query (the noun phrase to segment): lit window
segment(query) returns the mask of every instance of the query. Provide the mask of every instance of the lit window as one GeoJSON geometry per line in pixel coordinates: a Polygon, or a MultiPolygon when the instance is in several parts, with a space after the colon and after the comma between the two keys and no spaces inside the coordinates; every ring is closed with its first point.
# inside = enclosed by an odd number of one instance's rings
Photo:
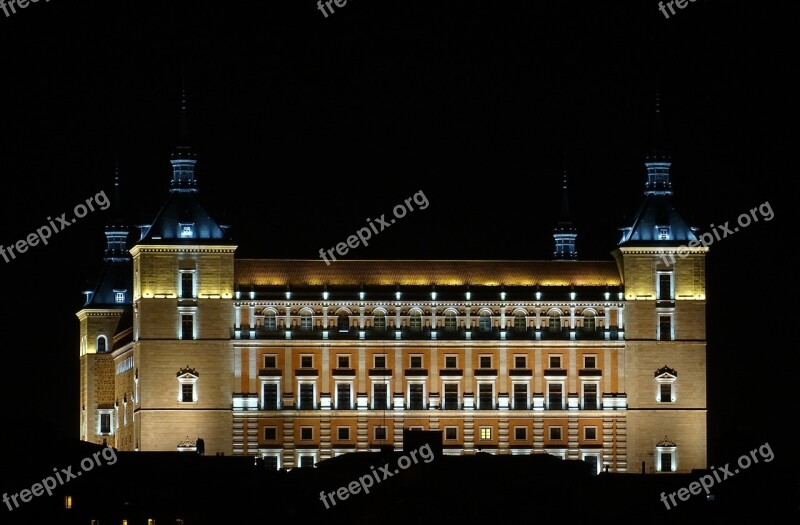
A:
{"type": "Polygon", "coordinates": [[[668,226],[662,226],[658,227],[658,236],[659,240],[669,240],[670,238],[670,227],[668,226]]]}
{"type": "Polygon", "coordinates": [[[180,225],[180,229],[181,237],[185,238],[189,238],[193,237],[193,224],[189,223],[181,223],[180,225]]]}
{"type": "Polygon", "coordinates": [[[71,509],[72,507],[72,496],[68,495],[64,497],[64,508],[67,509],[71,509]]]}
{"type": "Polygon", "coordinates": [[[115,302],[118,303],[124,303],[125,299],[125,292],[115,292],[115,302]]]}
{"type": "Polygon", "coordinates": [[[480,430],[480,439],[483,440],[491,440],[492,438],[492,428],[490,427],[481,427],[480,430]]]}

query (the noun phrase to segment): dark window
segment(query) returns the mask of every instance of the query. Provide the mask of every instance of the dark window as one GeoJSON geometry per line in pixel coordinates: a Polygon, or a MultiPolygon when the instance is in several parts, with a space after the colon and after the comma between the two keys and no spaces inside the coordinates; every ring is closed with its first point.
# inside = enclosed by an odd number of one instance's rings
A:
{"type": "Polygon", "coordinates": [[[105,413],[100,415],[100,434],[107,434],[111,432],[111,414],[105,413]]]}
{"type": "Polygon", "coordinates": [[[373,327],[377,330],[386,330],[386,318],[383,312],[379,312],[374,314],[373,327]]]}
{"type": "Polygon", "coordinates": [[[193,315],[182,315],[181,332],[181,340],[189,340],[193,339],[193,315]]]}
{"type": "Polygon", "coordinates": [[[591,332],[595,331],[596,327],[594,312],[584,312],[583,327],[584,331],[591,332]]]}
{"type": "Polygon", "coordinates": [[[422,368],[422,357],[420,356],[411,356],[410,359],[410,368],[422,368]]]}
{"type": "Polygon", "coordinates": [[[455,356],[445,356],[445,368],[457,368],[457,357],[455,356]]]}
{"type": "Polygon", "coordinates": [[[339,332],[345,332],[349,331],[349,316],[346,314],[338,315],[338,319],[337,323],[339,332]]]}
{"type": "Polygon", "coordinates": [[[376,426],[374,431],[375,433],[375,440],[380,441],[385,441],[387,438],[387,427],[385,426],[376,426]]]}
{"type": "Polygon", "coordinates": [[[305,456],[300,456],[300,468],[313,468],[314,466],[314,459],[316,459],[312,456],[303,455],[305,456]]]}
{"type": "Polygon", "coordinates": [[[527,431],[526,427],[515,427],[514,432],[514,436],[515,440],[526,440],[527,438],[527,431]]]}
{"type": "Polygon", "coordinates": [[[314,408],[314,385],[309,383],[301,383],[300,386],[300,404],[299,408],[308,410],[314,408]]]}
{"type": "Polygon", "coordinates": [[[348,427],[338,427],[337,430],[337,436],[339,440],[349,440],[350,438],[350,428],[348,427]]]}
{"type": "Polygon", "coordinates": [[[264,358],[264,367],[267,368],[276,368],[277,366],[277,357],[274,355],[265,355],[264,358]]]}
{"type": "Polygon", "coordinates": [[[478,409],[485,410],[492,409],[493,395],[493,384],[480,383],[479,388],[478,409]]]}
{"type": "Polygon", "coordinates": [[[97,351],[98,353],[102,353],[106,352],[107,348],[106,347],[106,338],[101,336],[102,337],[98,337],[97,342],[97,351]]]}
{"type": "Polygon", "coordinates": [[[658,274],[659,279],[658,292],[658,300],[668,300],[672,299],[671,294],[671,274],[667,273],[658,274]]]}
{"type": "Polygon", "coordinates": [[[409,385],[409,409],[414,410],[414,409],[418,410],[423,409],[423,393],[424,385],[420,383],[413,383],[409,385]]]}
{"type": "Polygon", "coordinates": [[[421,316],[419,312],[415,312],[411,314],[409,322],[410,322],[410,329],[414,331],[419,331],[422,327],[422,323],[421,316]]]}
{"type": "Polygon", "coordinates": [[[527,328],[526,325],[526,318],[525,314],[521,312],[517,312],[514,316],[514,327],[515,331],[520,332],[525,332],[527,328]]]}
{"type": "Polygon", "coordinates": [[[483,369],[490,369],[491,367],[491,356],[480,356],[479,359],[479,367],[483,369]]]}
{"type": "Polygon", "coordinates": [[[661,472],[672,472],[672,454],[668,452],[660,452],[661,464],[661,472]]]}
{"type": "Polygon", "coordinates": [[[667,341],[672,340],[671,329],[671,317],[666,315],[659,317],[659,339],[663,341],[667,341]]]}
{"type": "Polygon", "coordinates": [[[596,440],[597,436],[597,429],[594,427],[585,427],[584,430],[584,438],[587,440],[596,440]]]}
{"type": "Polygon", "coordinates": [[[277,438],[277,428],[275,427],[264,427],[264,439],[270,441],[276,440],[277,438]]]}
{"type": "Polygon", "coordinates": [[[312,314],[303,314],[300,318],[300,329],[304,331],[308,331],[312,330],[312,314]]]}
{"type": "Polygon", "coordinates": [[[660,402],[672,402],[671,388],[671,384],[660,384],[660,402]]]}
{"type": "Polygon", "coordinates": [[[278,470],[279,467],[278,462],[278,456],[265,456],[263,459],[265,468],[268,470],[278,470]]]}
{"type": "Polygon", "coordinates": [[[273,383],[263,384],[263,396],[264,410],[278,410],[278,385],[273,383]]]}
{"type": "Polygon", "coordinates": [[[311,427],[301,427],[301,434],[300,439],[303,440],[312,440],[313,438],[313,428],[311,427]]]}
{"type": "Polygon", "coordinates": [[[373,385],[373,398],[374,408],[382,410],[384,409],[388,409],[388,386],[384,383],[377,383],[373,385]]]}
{"type": "Polygon", "coordinates": [[[560,410],[563,408],[562,399],[562,385],[558,383],[552,383],[548,385],[548,391],[549,399],[548,408],[552,410],[560,410]]]}
{"type": "Polygon", "coordinates": [[[598,407],[598,401],[597,384],[585,384],[584,387],[584,409],[589,410],[596,410],[598,407]]]}
{"type": "Polygon", "coordinates": [[[591,474],[596,475],[598,472],[598,456],[594,455],[589,455],[584,457],[584,461],[590,465],[591,469],[591,474]]]}
{"type": "Polygon", "coordinates": [[[276,331],[277,327],[276,316],[273,314],[266,314],[264,320],[264,329],[268,331],[276,331]]]}
{"type": "Polygon", "coordinates": [[[523,410],[528,408],[527,406],[528,400],[527,385],[518,383],[513,385],[513,409],[523,410]]]}
{"type": "Polygon", "coordinates": [[[561,332],[561,320],[558,314],[552,313],[549,317],[549,332],[561,332]]]}
{"type": "Polygon", "coordinates": [[[559,356],[550,356],[549,359],[549,368],[554,369],[562,368],[561,367],[561,357],[559,356]]]}
{"type": "Polygon", "coordinates": [[[189,383],[185,383],[181,385],[182,402],[194,402],[193,396],[194,392],[194,385],[189,383]]]}
{"type": "Polygon", "coordinates": [[[445,331],[451,332],[456,331],[457,327],[457,319],[455,314],[451,311],[446,313],[444,325],[445,331]]]}
{"type": "Polygon", "coordinates": [[[189,299],[193,298],[193,273],[189,272],[181,272],[181,298],[185,299],[189,299]]]}
{"type": "Polygon", "coordinates": [[[351,388],[349,383],[338,383],[336,386],[337,399],[336,400],[337,405],[336,408],[341,410],[342,409],[351,409],[350,402],[350,394],[351,388]]]}
{"type": "Polygon", "coordinates": [[[457,438],[457,428],[455,427],[446,427],[445,430],[445,439],[448,440],[456,440],[457,438]]]}
{"type": "Polygon", "coordinates": [[[562,438],[562,431],[561,427],[554,426],[550,426],[552,427],[549,427],[549,436],[550,440],[561,440],[562,438]]]}
{"type": "Polygon", "coordinates": [[[374,364],[375,368],[379,368],[381,369],[386,368],[386,356],[382,355],[377,355],[375,356],[374,357],[374,364]]]}
{"type": "Polygon", "coordinates": [[[452,383],[446,383],[444,386],[444,409],[451,410],[457,410],[459,407],[459,398],[458,400],[459,391],[458,384],[452,383]]]}
{"type": "Polygon", "coordinates": [[[527,368],[526,357],[524,356],[515,356],[514,359],[514,367],[518,369],[523,369],[527,368]]]}
{"type": "Polygon", "coordinates": [[[596,357],[594,356],[585,356],[584,359],[584,368],[589,369],[595,369],[596,367],[596,357]]]}
{"type": "Polygon", "coordinates": [[[348,356],[338,356],[337,359],[338,362],[337,365],[338,368],[344,368],[346,369],[350,367],[350,357],[348,356]]]}
{"type": "Polygon", "coordinates": [[[313,356],[301,356],[301,368],[313,368],[313,356]]]}
{"type": "Polygon", "coordinates": [[[479,319],[479,330],[482,332],[490,332],[492,329],[492,318],[489,312],[484,311],[480,314],[479,319]]]}

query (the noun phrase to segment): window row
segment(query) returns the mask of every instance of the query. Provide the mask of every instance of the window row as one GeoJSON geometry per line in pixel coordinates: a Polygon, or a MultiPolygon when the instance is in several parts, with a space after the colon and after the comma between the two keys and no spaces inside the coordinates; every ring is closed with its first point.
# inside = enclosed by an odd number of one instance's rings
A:
{"type": "MultiPolygon", "coordinates": [[[[460,369],[462,356],[455,354],[444,354],[443,369],[460,369]]],[[[495,369],[495,356],[491,354],[479,354],[477,364],[479,369],[495,369]]],[[[407,363],[409,369],[425,369],[424,354],[410,354],[407,363]]],[[[516,354],[512,356],[513,369],[520,369],[525,370],[529,369],[529,355],[516,354]]],[[[379,369],[389,369],[388,354],[373,354],[372,368],[379,369]]],[[[337,369],[351,369],[351,354],[337,354],[335,362],[337,369]]],[[[263,359],[263,368],[270,369],[278,369],[278,354],[264,354],[263,359]]],[[[547,357],[548,369],[561,369],[563,356],[559,354],[549,354],[547,357]]],[[[314,369],[315,365],[313,354],[301,354],[299,363],[301,368],[314,369]]],[[[582,355],[583,369],[597,369],[597,355],[582,355]]]]}

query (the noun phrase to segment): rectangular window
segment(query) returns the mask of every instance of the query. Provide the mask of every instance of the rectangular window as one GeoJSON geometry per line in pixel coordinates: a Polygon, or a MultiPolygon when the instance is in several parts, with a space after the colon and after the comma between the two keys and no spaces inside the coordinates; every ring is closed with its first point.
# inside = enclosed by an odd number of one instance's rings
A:
{"type": "Polygon", "coordinates": [[[583,386],[584,390],[584,410],[594,410],[598,409],[598,388],[597,384],[586,384],[583,386]]]}
{"type": "Polygon", "coordinates": [[[263,459],[264,465],[266,470],[278,470],[279,467],[278,462],[278,456],[271,455],[269,456],[264,456],[263,459]]]}
{"type": "Polygon", "coordinates": [[[304,455],[300,456],[300,465],[299,463],[300,468],[312,468],[314,467],[314,463],[315,457],[310,455],[304,455]]]}
{"type": "Polygon", "coordinates": [[[190,314],[188,315],[185,314],[181,316],[181,340],[191,340],[194,338],[193,329],[193,315],[190,314]]]}
{"type": "Polygon", "coordinates": [[[373,322],[373,326],[375,330],[385,330],[386,328],[386,319],[385,315],[375,315],[373,322]]]}
{"type": "Polygon", "coordinates": [[[444,386],[444,409],[449,410],[455,410],[459,409],[459,398],[458,400],[459,392],[459,385],[456,383],[446,383],[444,386]]]}
{"type": "Polygon", "coordinates": [[[561,410],[563,407],[562,401],[563,397],[563,388],[562,384],[558,383],[548,383],[548,409],[553,410],[561,410]]]}
{"type": "Polygon", "coordinates": [[[514,368],[521,369],[526,369],[527,367],[527,361],[526,356],[514,356],[514,368]]]}
{"type": "Polygon", "coordinates": [[[420,410],[424,408],[423,403],[423,399],[424,385],[420,383],[413,383],[409,385],[409,409],[414,410],[420,410]]]}
{"type": "Polygon", "coordinates": [[[337,367],[341,369],[346,369],[350,368],[350,356],[348,355],[339,355],[341,356],[337,356],[337,367]]]}
{"type": "Polygon", "coordinates": [[[385,441],[387,438],[387,427],[385,426],[375,426],[374,428],[374,432],[375,440],[378,441],[385,441]]]}
{"type": "Polygon", "coordinates": [[[336,408],[341,410],[344,409],[351,409],[351,385],[348,383],[338,383],[336,386],[336,408]]]}
{"type": "Polygon", "coordinates": [[[528,392],[526,384],[515,383],[513,386],[513,408],[519,410],[524,410],[528,408],[528,392]]]}
{"type": "Polygon", "coordinates": [[[672,401],[672,391],[671,384],[667,383],[662,383],[660,386],[660,402],[668,403],[672,401]]]}
{"type": "Polygon", "coordinates": [[[311,331],[312,329],[312,316],[310,315],[302,315],[300,319],[300,329],[304,331],[311,331]]]}
{"type": "Polygon", "coordinates": [[[264,319],[264,330],[269,331],[277,331],[277,322],[275,314],[267,314],[264,319]]]}
{"type": "Polygon", "coordinates": [[[660,315],[659,318],[659,340],[668,341],[672,340],[671,328],[671,324],[672,319],[670,315],[660,315]]]}
{"type": "Polygon", "coordinates": [[[517,426],[518,427],[514,427],[514,439],[518,441],[523,441],[527,440],[527,427],[517,426]]]}
{"type": "Polygon", "coordinates": [[[305,441],[312,440],[313,438],[313,427],[301,427],[300,430],[300,439],[305,441]]]}
{"type": "Polygon", "coordinates": [[[672,472],[672,454],[669,452],[661,452],[660,455],[661,472],[672,472]]]}
{"type": "Polygon", "coordinates": [[[337,436],[338,440],[343,440],[345,441],[350,439],[350,428],[348,427],[338,427],[337,430],[337,436]]]}
{"type": "Polygon", "coordinates": [[[264,358],[264,368],[277,368],[277,356],[275,355],[265,355],[264,358]]]}
{"type": "Polygon", "coordinates": [[[478,410],[488,410],[493,408],[493,385],[486,383],[480,383],[479,386],[478,410]]]}
{"type": "Polygon", "coordinates": [[[194,401],[194,385],[190,383],[185,383],[181,385],[181,401],[185,403],[189,403],[194,401]]]}
{"type": "Polygon", "coordinates": [[[671,285],[672,279],[672,273],[658,273],[658,300],[669,300],[673,299],[672,294],[672,289],[671,285]]]}
{"type": "Polygon", "coordinates": [[[300,404],[299,408],[302,409],[309,410],[314,408],[314,385],[310,383],[300,383],[300,396],[299,398],[300,404]]]}
{"type": "Polygon", "coordinates": [[[584,368],[587,369],[595,369],[596,367],[596,356],[584,356],[584,368]]]}
{"type": "Polygon", "coordinates": [[[111,433],[111,414],[107,413],[100,414],[100,434],[107,434],[111,433]]]}
{"type": "Polygon", "coordinates": [[[445,368],[457,368],[457,356],[451,355],[447,356],[445,356],[445,368]]]}
{"type": "Polygon", "coordinates": [[[422,356],[410,356],[410,368],[422,368],[422,356]]]}
{"type": "Polygon", "coordinates": [[[550,426],[549,429],[549,439],[552,440],[561,440],[562,438],[562,428],[559,426],[550,426]]]}
{"type": "Polygon", "coordinates": [[[274,383],[267,383],[263,385],[263,410],[278,410],[278,384],[274,383]]]}
{"type": "Polygon", "coordinates": [[[445,434],[444,439],[450,441],[457,440],[458,438],[458,431],[457,427],[453,426],[447,426],[449,427],[445,427],[445,434]]]}
{"type": "Polygon", "coordinates": [[[384,383],[373,383],[373,401],[374,409],[383,410],[388,409],[388,385],[384,383]]]}
{"type": "Polygon", "coordinates": [[[481,440],[491,440],[492,438],[492,428],[490,427],[480,427],[479,433],[480,439],[481,440]]]}
{"type": "Polygon", "coordinates": [[[264,427],[264,440],[269,441],[273,441],[277,439],[277,427],[271,426],[267,427],[264,427]]]}
{"type": "Polygon", "coordinates": [[[301,368],[313,368],[313,356],[309,355],[304,355],[300,357],[301,363],[301,365],[300,363],[301,368]]]}
{"type": "Polygon", "coordinates": [[[560,369],[561,367],[561,356],[556,355],[553,355],[549,356],[549,368],[554,369],[560,369]]]}
{"type": "Polygon", "coordinates": [[[180,297],[183,299],[191,299],[194,297],[193,290],[194,272],[181,272],[181,293],[180,297]]]}
{"type": "Polygon", "coordinates": [[[597,428],[592,426],[586,426],[588,427],[584,427],[584,439],[587,440],[596,440],[597,438],[597,428]]]}
{"type": "Polygon", "coordinates": [[[377,368],[382,369],[386,368],[386,355],[375,355],[374,358],[374,368],[377,368]]]}
{"type": "Polygon", "coordinates": [[[123,292],[116,292],[115,295],[115,302],[118,303],[124,303],[125,297],[125,293],[123,292]]]}
{"type": "Polygon", "coordinates": [[[492,360],[491,356],[480,356],[479,359],[479,368],[484,369],[491,369],[492,367],[492,360]]]}

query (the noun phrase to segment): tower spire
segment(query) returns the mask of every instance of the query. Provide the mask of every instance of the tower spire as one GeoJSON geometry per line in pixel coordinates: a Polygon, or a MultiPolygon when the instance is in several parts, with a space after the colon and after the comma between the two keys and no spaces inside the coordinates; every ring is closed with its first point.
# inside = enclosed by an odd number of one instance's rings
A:
{"type": "Polygon", "coordinates": [[[115,166],[114,182],[114,186],[111,203],[115,210],[114,219],[105,227],[106,245],[104,260],[109,261],[114,261],[129,260],[130,258],[128,253],[127,242],[129,230],[123,218],[124,214],[122,202],[119,165],[115,166]]]}
{"type": "Polygon", "coordinates": [[[559,260],[573,260],[577,259],[576,243],[577,232],[570,217],[568,197],[568,188],[566,162],[566,155],[562,175],[562,192],[561,207],[559,221],[554,229],[553,235],[555,242],[554,259],[559,260]]]}
{"type": "Polygon", "coordinates": [[[196,155],[192,150],[190,145],[188,119],[188,98],[186,94],[185,83],[184,79],[184,86],[181,91],[180,123],[179,128],[179,144],[172,153],[170,162],[173,169],[173,178],[170,187],[170,192],[197,192],[197,186],[194,170],[196,162],[196,155]]]}
{"type": "Polygon", "coordinates": [[[653,195],[657,194],[668,195],[672,194],[669,170],[671,165],[671,159],[665,148],[660,95],[660,90],[657,88],[655,96],[655,111],[653,123],[653,135],[651,139],[651,152],[647,155],[645,164],[647,171],[647,181],[645,187],[645,195],[653,195]]]}

